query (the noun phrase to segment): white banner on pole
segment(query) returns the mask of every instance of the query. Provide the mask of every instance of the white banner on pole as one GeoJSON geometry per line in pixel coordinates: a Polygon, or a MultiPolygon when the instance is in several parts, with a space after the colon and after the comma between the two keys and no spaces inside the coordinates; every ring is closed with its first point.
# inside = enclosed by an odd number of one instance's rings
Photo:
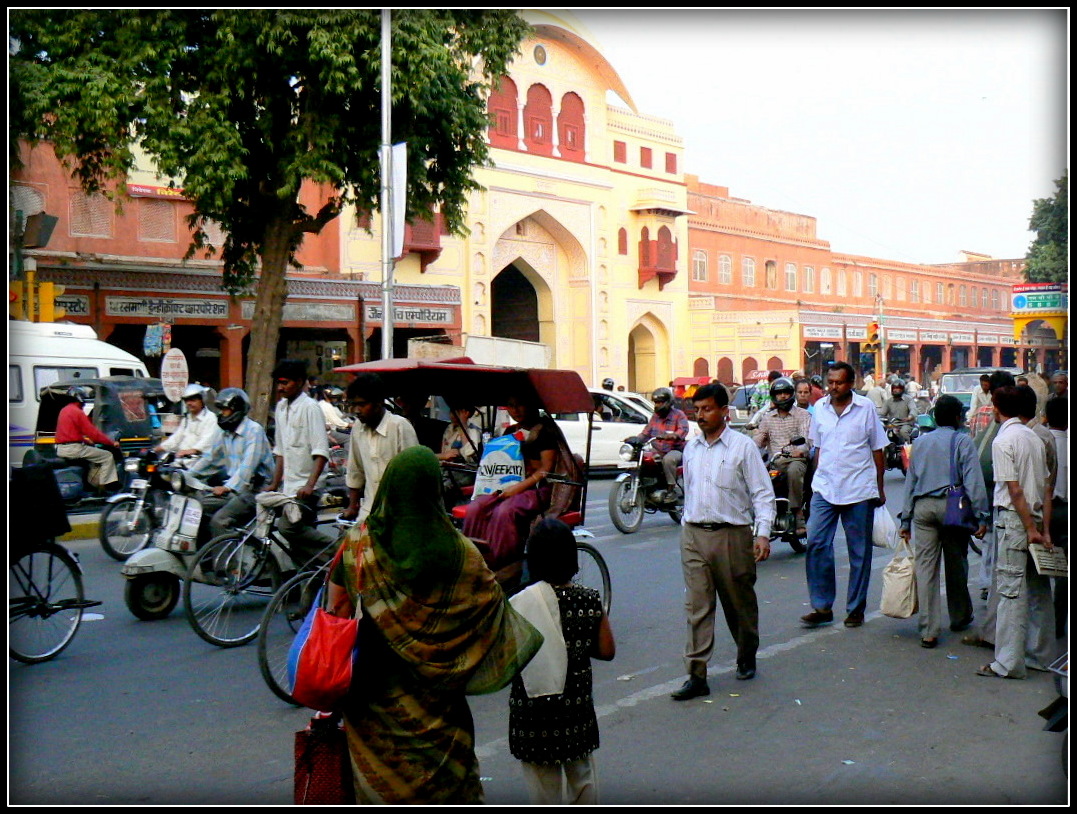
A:
{"type": "Polygon", "coordinates": [[[391,167],[392,174],[391,181],[391,188],[392,211],[391,215],[392,229],[392,258],[400,257],[403,252],[406,210],[406,192],[407,162],[406,143],[399,143],[392,146],[391,167]]]}

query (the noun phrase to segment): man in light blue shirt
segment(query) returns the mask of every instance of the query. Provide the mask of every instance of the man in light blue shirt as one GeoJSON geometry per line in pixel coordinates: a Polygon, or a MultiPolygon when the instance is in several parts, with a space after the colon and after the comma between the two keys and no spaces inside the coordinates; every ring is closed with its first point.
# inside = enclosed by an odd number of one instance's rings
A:
{"type": "Polygon", "coordinates": [[[814,449],[814,474],[808,526],[806,569],[812,611],[800,619],[809,628],[833,622],[832,606],[836,596],[836,577],[833,543],[838,521],[842,522],[848,549],[850,566],[845,627],[858,627],[863,624],[871,566],[874,508],[885,504],[883,451],[887,444],[887,438],[873,402],[854,393],[855,371],[848,363],[838,362],[829,369],[826,380],[829,395],[816,403],[808,439],[814,449]]]}
{"type": "Polygon", "coordinates": [[[769,476],[756,444],[745,435],[728,428],[728,391],[718,383],[701,386],[693,396],[700,433],[686,443],[683,460],[685,500],[681,538],[682,569],[685,581],[688,630],[685,658],[689,679],[671,697],[679,701],[710,694],[706,678],[707,664],[714,645],[714,624],[718,598],[737,647],[737,679],[748,680],[755,676],[758,644],[758,605],[755,593],[756,563],[768,558],[770,530],[775,516],[775,499],[769,476]]]}

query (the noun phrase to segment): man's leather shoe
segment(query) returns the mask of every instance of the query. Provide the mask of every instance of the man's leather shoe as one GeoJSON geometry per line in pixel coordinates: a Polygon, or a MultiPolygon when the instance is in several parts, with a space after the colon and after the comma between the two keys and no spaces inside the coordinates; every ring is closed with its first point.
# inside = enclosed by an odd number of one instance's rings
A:
{"type": "Polygon", "coordinates": [[[801,617],[802,623],[808,627],[815,627],[823,624],[827,624],[833,622],[833,612],[829,610],[825,611],[813,610],[812,612],[801,617]]]}
{"type": "Polygon", "coordinates": [[[671,698],[678,701],[687,700],[697,697],[709,695],[710,691],[708,684],[705,678],[701,678],[694,676],[690,676],[682,686],[681,688],[671,694],[671,698]]]}
{"type": "Polygon", "coordinates": [[[750,680],[755,676],[756,670],[754,662],[750,664],[738,664],[735,678],[741,680],[750,680]]]}
{"type": "Polygon", "coordinates": [[[863,626],[864,622],[864,612],[851,612],[844,621],[844,626],[850,628],[863,626]]]}

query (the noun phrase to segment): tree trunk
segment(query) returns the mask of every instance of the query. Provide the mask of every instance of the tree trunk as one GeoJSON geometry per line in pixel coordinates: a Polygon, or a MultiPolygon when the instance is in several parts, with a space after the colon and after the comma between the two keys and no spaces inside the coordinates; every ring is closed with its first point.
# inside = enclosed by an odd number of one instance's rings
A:
{"type": "Polygon", "coordinates": [[[252,403],[251,417],[264,426],[268,416],[272,384],[271,375],[275,364],[284,304],[287,297],[286,273],[293,223],[282,218],[275,218],[267,225],[261,260],[247,364],[246,389],[252,403]]]}

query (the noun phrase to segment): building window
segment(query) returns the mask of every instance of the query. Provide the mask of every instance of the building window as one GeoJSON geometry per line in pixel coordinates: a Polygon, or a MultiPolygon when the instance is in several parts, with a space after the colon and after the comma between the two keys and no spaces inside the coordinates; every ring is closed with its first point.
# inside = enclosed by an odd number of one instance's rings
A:
{"type": "Polygon", "coordinates": [[[112,237],[112,204],[101,194],[88,195],[80,190],[72,191],[70,199],[70,216],[69,227],[71,236],[112,237]]]}
{"type": "Polygon", "coordinates": [[[707,255],[705,251],[699,250],[693,251],[692,276],[693,281],[702,282],[707,280],[707,255]]]}
{"type": "Polygon", "coordinates": [[[869,296],[873,299],[879,295],[879,289],[878,278],[876,274],[870,274],[869,277],[869,290],[868,288],[869,296]]]}
{"type": "Polygon", "coordinates": [[[742,286],[746,288],[754,288],[756,285],[756,272],[754,259],[750,258],[742,258],[742,286]]]}
{"type": "Polygon", "coordinates": [[[820,294],[828,295],[832,293],[831,269],[825,267],[821,269],[820,276],[820,294]]]}
{"type": "Polygon", "coordinates": [[[898,301],[906,301],[906,280],[902,276],[895,279],[895,296],[898,301]]]}
{"type": "Polygon", "coordinates": [[[810,266],[805,266],[804,271],[804,282],[803,289],[805,293],[814,293],[814,268],[810,266]]]}
{"type": "Polygon", "coordinates": [[[909,300],[913,303],[920,303],[920,288],[918,280],[911,280],[909,284],[909,300]]]}
{"type": "Polygon", "coordinates": [[[981,292],[981,309],[985,311],[989,309],[989,296],[988,289],[982,287],[981,292]]]}
{"type": "Polygon", "coordinates": [[[843,297],[847,295],[847,282],[846,271],[840,268],[837,272],[837,279],[836,292],[837,296],[843,297]]]}
{"type": "Polygon", "coordinates": [[[853,297],[859,298],[863,296],[863,277],[862,272],[856,271],[853,275],[853,297]]]}
{"type": "Polygon", "coordinates": [[[506,76],[501,78],[498,86],[491,94],[488,104],[493,120],[493,130],[490,137],[491,146],[509,149],[518,149],[518,113],[517,88],[512,79],[506,76]]]}
{"type": "Polygon", "coordinates": [[[16,184],[11,187],[10,198],[11,210],[21,210],[25,218],[45,211],[45,196],[38,190],[28,185],[16,184]]]}
{"type": "Polygon", "coordinates": [[[881,292],[884,300],[888,301],[893,299],[893,281],[891,275],[884,275],[882,281],[882,290],[881,292]]]}
{"type": "Polygon", "coordinates": [[[669,174],[677,174],[677,155],[673,153],[665,153],[665,171],[669,174]]]}
{"type": "Polygon", "coordinates": [[[797,291],[797,266],[793,263],[786,263],[785,268],[785,290],[790,291],[797,291]]]}
{"type": "Polygon", "coordinates": [[[722,254],[719,258],[719,270],[718,281],[720,284],[729,285],[732,283],[732,261],[730,256],[722,254]]]}
{"type": "Polygon", "coordinates": [[[958,294],[959,300],[959,307],[965,308],[968,307],[968,301],[967,290],[965,285],[960,285],[958,294]]]}
{"type": "Polygon", "coordinates": [[[571,160],[580,161],[584,160],[585,111],[582,99],[576,93],[567,93],[562,97],[560,110],[558,116],[559,138],[559,146],[562,157],[571,160]]]}
{"type": "Polygon", "coordinates": [[[948,284],[946,292],[946,304],[951,305],[951,306],[955,305],[955,288],[954,284],[948,284]]]}
{"type": "Polygon", "coordinates": [[[544,155],[552,155],[552,128],[553,124],[552,107],[552,98],[547,88],[540,84],[535,84],[528,89],[524,111],[524,120],[526,124],[525,143],[529,151],[544,155]]]}
{"type": "Polygon", "coordinates": [[[614,162],[619,163],[626,163],[627,160],[626,155],[626,143],[619,141],[613,141],[614,153],[614,162]]]}
{"type": "Polygon", "coordinates": [[[991,291],[991,310],[1000,310],[1000,297],[999,292],[996,288],[991,291]]]}
{"type": "Polygon", "coordinates": [[[778,288],[777,273],[777,266],[775,261],[766,261],[765,266],[765,284],[767,289],[775,290],[778,288]]]}
{"type": "Polygon", "coordinates": [[[624,227],[618,230],[618,255],[628,255],[628,240],[627,231],[624,227]]]}
{"type": "Polygon", "coordinates": [[[145,199],[139,199],[138,209],[139,229],[139,240],[150,242],[176,242],[176,208],[173,202],[167,200],[145,199]]]}
{"type": "Polygon", "coordinates": [[[642,168],[650,169],[652,166],[652,148],[642,147],[640,149],[640,164],[642,168]]]}
{"type": "Polygon", "coordinates": [[[937,281],[935,289],[935,302],[938,304],[944,304],[944,284],[937,281]]]}

